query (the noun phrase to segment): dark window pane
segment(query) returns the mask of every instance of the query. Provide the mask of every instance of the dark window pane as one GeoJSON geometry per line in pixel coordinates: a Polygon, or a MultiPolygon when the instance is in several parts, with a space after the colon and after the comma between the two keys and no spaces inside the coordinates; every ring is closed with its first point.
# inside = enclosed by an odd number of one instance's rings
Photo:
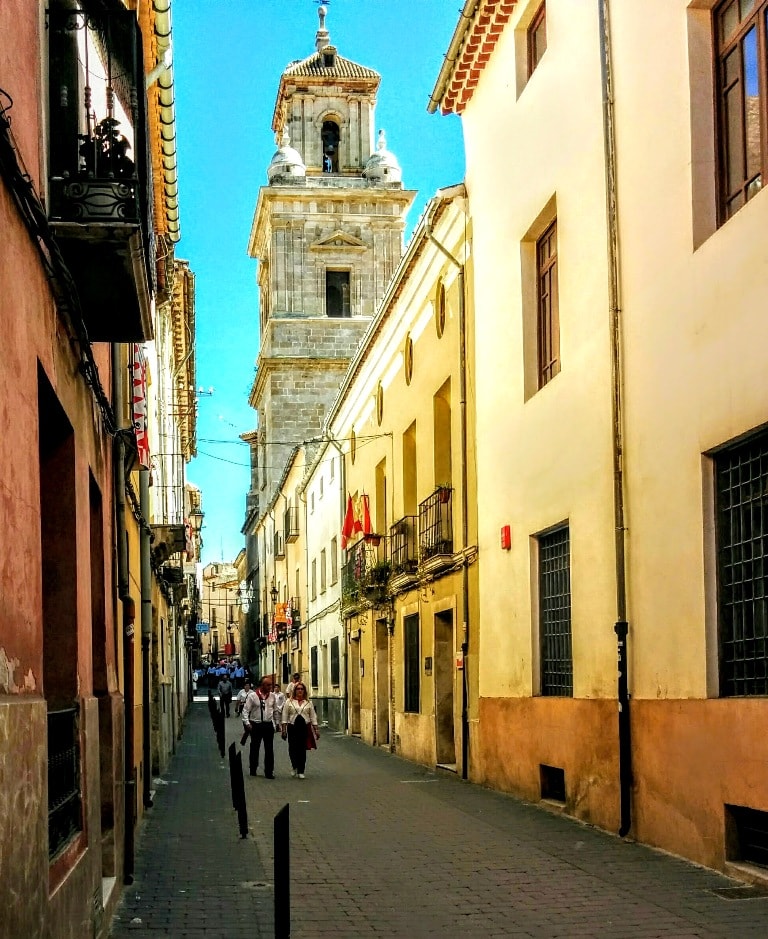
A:
{"type": "Polygon", "coordinates": [[[720,33],[723,43],[728,40],[739,25],[740,19],[737,0],[733,0],[723,8],[720,17],[720,33]]]}
{"type": "Polygon", "coordinates": [[[547,47],[546,24],[546,11],[545,4],[543,3],[535,15],[528,29],[527,39],[528,45],[528,73],[529,77],[537,66],[547,47]]]}
{"type": "Polygon", "coordinates": [[[420,712],[420,667],[419,619],[418,615],[411,615],[404,618],[404,712],[420,712]]]}
{"type": "Polygon", "coordinates": [[[742,19],[752,12],[755,6],[756,0],[740,0],[740,15],[742,19]]]}
{"type": "Polygon", "coordinates": [[[340,684],[340,666],[339,643],[338,637],[333,637],[330,641],[330,677],[332,685],[337,686],[340,684]]]}
{"type": "Polygon", "coordinates": [[[732,193],[741,188],[744,180],[743,139],[743,125],[740,87],[737,83],[725,96],[725,105],[727,180],[728,192],[732,193]]]}

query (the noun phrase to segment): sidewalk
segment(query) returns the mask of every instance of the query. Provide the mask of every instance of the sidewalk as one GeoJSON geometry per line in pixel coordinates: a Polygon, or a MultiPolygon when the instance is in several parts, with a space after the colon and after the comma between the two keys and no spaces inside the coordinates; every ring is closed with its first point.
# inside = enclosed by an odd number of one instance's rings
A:
{"type": "MultiPolygon", "coordinates": [[[[712,890],[736,885],[718,874],[584,826],[505,796],[405,761],[346,737],[324,732],[317,751],[309,753],[306,780],[292,779],[285,745],[276,737],[276,780],[248,776],[244,750],[250,836],[241,841],[230,799],[228,762],[220,758],[205,703],[195,703],[187,718],[184,737],[168,774],[159,786],[137,845],[136,882],[126,890],[110,933],[112,939],[273,937],[272,823],[277,810],[290,803],[292,934],[303,939],[373,936],[402,937],[481,935],[482,939],[656,939],[767,939],[768,899],[726,900],[712,890]]],[[[240,720],[227,720],[227,745],[240,736],[240,720]]]]}

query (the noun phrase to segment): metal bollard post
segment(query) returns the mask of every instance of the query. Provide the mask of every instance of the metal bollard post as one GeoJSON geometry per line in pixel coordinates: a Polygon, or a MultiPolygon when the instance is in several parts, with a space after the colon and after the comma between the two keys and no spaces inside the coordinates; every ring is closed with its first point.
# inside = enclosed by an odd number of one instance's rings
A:
{"type": "Polygon", "coordinates": [[[228,754],[231,792],[233,809],[238,809],[237,793],[236,770],[235,770],[236,746],[234,742],[229,745],[228,754]]]}
{"type": "Polygon", "coordinates": [[[273,855],[274,859],[274,903],[275,939],[289,939],[291,933],[290,910],[290,841],[289,804],[286,804],[277,814],[274,819],[273,855]]]}
{"type": "Polygon", "coordinates": [[[239,827],[241,838],[246,838],[248,834],[248,822],[244,780],[241,753],[236,751],[235,743],[232,743],[229,748],[229,766],[233,808],[237,810],[239,827]]]}

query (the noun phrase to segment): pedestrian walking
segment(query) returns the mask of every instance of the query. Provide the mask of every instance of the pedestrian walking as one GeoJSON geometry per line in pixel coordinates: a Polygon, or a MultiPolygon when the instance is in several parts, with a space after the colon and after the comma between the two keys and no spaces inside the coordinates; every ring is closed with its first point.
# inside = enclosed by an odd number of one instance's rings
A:
{"type": "Polygon", "coordinates": [[[285,691],[286,697],[288,698],[292,697],[294,689],[296,683],[301,681],[301,673],[295,672],[285,691]]]}
{"type": "Polygon", "coordinates": [[[299,680],[294,684],[292,696],[285,701],[281,717],[282,737],[288,740],[289,755],[292,767],[292,775],[301,779],[305,778],[306,759],[307,749],[316,749],[316,742],[320,737],[316,712],[312,703],[308,698],[306,686],[299,680]]]}
{"type": "Polygon", "coordinates": [[[252,689],[250,681],[246,679],[244,682],[243,688],[239,691],[235,699],[235,711],[236,715],[241,715],[244,707],[245,700],[252,689]]]}
{"type": "Polygon", "coordinates": [[[218,689],[220,700],[220,705],[222,712],[225,712],[227,718],[230,717],[230,709],[233,693],[233,687],[229,677],[225,674],[218,683],[218,689]]]}
{"type": "Polygon", "coordinates": [[[276,703],[276,699],[272,690],[272,676],[265,676],[261,681],[256,691],[249,694],[244,703],[242,715],[244,724],[247,725],[250,738],[249,761],[250,776],[257,775],[260,749],[263,741],[264,747],[264,773],[266,778],[274,780],[274,736],[275,730],[273,719],[276,703]]]}
{"type": "Polygon", "coordinates": [[[245,675],[246,674],[244,666],[238,661],[236,664],[233,675],[234,683],[236,690],[243,690],[245,675]]]}

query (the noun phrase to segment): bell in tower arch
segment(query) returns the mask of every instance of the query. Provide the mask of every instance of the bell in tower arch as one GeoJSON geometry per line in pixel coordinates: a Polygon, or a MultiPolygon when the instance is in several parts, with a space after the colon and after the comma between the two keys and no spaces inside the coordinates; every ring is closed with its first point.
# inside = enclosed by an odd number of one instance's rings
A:
{"type": "Polygon", "coordinates": [[[324,120],[321,133],[323,160],[323,172],[328,173],[339,173],[339,158],[340,132],[338,124],[332,120],[324,120]]]}

